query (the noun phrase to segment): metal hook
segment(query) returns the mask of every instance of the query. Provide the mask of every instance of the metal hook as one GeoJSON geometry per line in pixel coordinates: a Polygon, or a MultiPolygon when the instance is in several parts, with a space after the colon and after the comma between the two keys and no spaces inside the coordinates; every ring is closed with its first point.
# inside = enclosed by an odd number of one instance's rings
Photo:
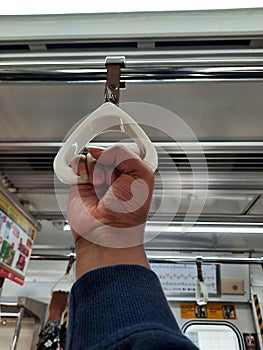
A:
{"type": "Polygon", "coordinates": [[[196,303],[199,305],[206,305],[208,301],[208,296],[207,287],[204,281],[202,273],[202,257],[196,257],[197,273],[196,292],[196,303]]]}
{"type": "Polygon", "coordinates": [[[119,57],[106,57],[105,64],[107,68],[107,78],[105,88],[105,102],[110,102],[117,105],[119,104],[120,88],[120,83],[121,67],[125,67],[125,59],[124,55],[119,57]]]}

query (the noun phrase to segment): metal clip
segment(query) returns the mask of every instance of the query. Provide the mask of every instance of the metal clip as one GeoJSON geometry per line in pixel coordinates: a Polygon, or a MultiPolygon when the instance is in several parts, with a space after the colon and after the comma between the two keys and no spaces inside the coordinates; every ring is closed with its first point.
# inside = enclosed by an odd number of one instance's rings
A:
{"type": "Polygon", "coordinates": [[[120,83],[121,67],[125,67],[125,57],[121,56],[120,57],[116,56],[118,57],[106,57],[105,64],[107,68],[107,78],[105,88],[105,102],[110,102],[117,105],[119,104],[120,88],[120,83]]]}
{"type": "Polygon", "coordinates": [[[208,301],[208,296],[207,287],[204,281],[202,273],[202,257],[198,257],[196,258],[197,272],[196,293],[196,303],[199,305],[206,305],[208,301]]]}
{"type": "Polygon", "coordinates": [[[73,264],[75,260],[74,254],[70,254],[69,259],[68,266],[67,264],[66,273],[64,274],[69,275],[70,272],[73,264]]]}
{"type": "Polygon", "coordinates": [[[198,280],[202,282],[204,281],[202,273],[202,257],[197,257],[196,260],[197,270],[198,280]]]}

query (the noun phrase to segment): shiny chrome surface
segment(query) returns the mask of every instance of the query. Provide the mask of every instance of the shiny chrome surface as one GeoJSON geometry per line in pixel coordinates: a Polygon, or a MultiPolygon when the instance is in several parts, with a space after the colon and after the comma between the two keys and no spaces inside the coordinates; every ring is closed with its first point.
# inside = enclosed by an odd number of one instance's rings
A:
{"type": "MultiPolygon", "coordinates": [[[[46,246],[50,244],[72,247],[73,243],[70,233],[60,232],[52,223],[65,220],[56,201],[52,163],[66,133],[83,117],[99,106],[103,100],[103,85],[106,77],[105,58],[111,56],[126,56],[126,68],[122,69],[121,81],[127,85],[121,93],[121,102],[133,101],[161,106],[179,116],[194,132],[205,154],[209,178],[206,177],[206,168],[199,153],[191,143],[184,143],[185,154],[176,143],[159,130],[151,129],[151,116],[145,130],[158,147],[160,168],[168,190],[164,193],[167,203],[155,221],[156,230],[174,214],[171,226],[172,232],[164,232],[147,245],[154,248],[181,250],[190,246],[196,249],[239,249],[249,251],[263,246],[261,235],[257,233],[231,233],[230,224],[228,233],[215,232],[219,224],[236,223],[237,228],[243,224],[250,230],[257,224],[263,222],[263,121],[262,117],[263,47],[263,9],[146,14],[68,15],[66,22],[64,16],[37,16],[30,19],[26,16],[0,18],[0,103],[0,170],[1,182],[10,195],[22,203],[23,209],[41,223],[42,227],[35,244],[46,246]],[[210,234],[199,231],[182,235],[174,229],[182,223],[190,200],[194,196],[201,198],[206,187],[208,187],[207,200],[195,226],[214,229],[210,234]],[[176,206],[175,192],[181,187],[181,203],[176,213],[171,213],[176,206]],[[193,181],[189,157],[195,161],[198,177],[193,181]],[[174,170],[179,172],[181,185],[174,179],[174,170]],[[140,26],[131,25],[136,20],[140,20],[140,26]],[[105,27],[105,17],[111,23],[105,27]]],[[[162,193],[162,182],[157,172],[151,214],[158,208],[162,193]]],[[[57,192],[66,204],[67,187],[58,183],[57,192]]],[[[109,145],[113,140],[103,137],[95,141],[100,145],[109,145]]],[[[176,128],[176,124],[166,122],[169,129],[176,128]]],[[[194,213],[187,218],[194,220],[194,213]]]]}

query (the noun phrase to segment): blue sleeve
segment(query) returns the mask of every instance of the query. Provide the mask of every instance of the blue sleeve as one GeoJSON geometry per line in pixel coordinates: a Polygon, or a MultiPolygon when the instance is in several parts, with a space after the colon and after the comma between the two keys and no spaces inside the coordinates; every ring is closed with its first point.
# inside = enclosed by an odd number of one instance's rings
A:
{"type": "Polygon", "coordinates": [[[197,349],[181,332],[173,315],[163,292],[158,278],[153,271],[138,265],[116,265],[95,270],[83,275],[74,285],[71,291],[69,313],[69,321],[67,337],[67,350],[101,350],[105,349],[110,350],[152,350],[156,349],[193,350],[197,349]]]}

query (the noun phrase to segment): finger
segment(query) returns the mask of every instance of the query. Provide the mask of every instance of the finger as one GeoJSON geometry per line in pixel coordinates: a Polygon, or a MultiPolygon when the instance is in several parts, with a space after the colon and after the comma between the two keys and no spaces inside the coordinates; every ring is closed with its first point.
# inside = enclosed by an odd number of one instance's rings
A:
{"type": "Polygon", "coordinates": [[[131,147],[127,145],[121,144],[117,144],[103,151],[95,149],[89,148],[91,155],[100,161],[101,164],[109,166],[115,166],[118,171],[122,173],[128,173],[126,174],[135,173],[141,173],[147,170],[148,168],[141,159],[138,154],[139,153],[138,148],[131,147]],[[137,153],[133,150],[137,149],[137,153]]]}
{"type": "Polygon", "coordinates": [[[86,147],[87,150],[93,157],[94,158],[98,160],[98,159],[101,155],[106,149],[107,148],[99,147],[86,147]]]}
{"type": "Polygon", "coordinates": [[[118,143],[117,145],[114,145],[108,148],[108,149],[101,147],[87,147],[86,149],[91,153],[93,157],[97,159],[101,156],[104,151],[112,149],[116,147],[123,147],[138,155],[140,158],[143,154],[143,153],[136,143],[130,144],[128,144],[130,145],[118,143]]]}
{"type": "Polygon", "coordinates": [[[106,167],[105,165],[104,169],[105,175],[105,180],[107,184],[107,185],[111,185],[120,175],[121,174],[117,171],[118,170],[113,168],[115,167],[106,167]]]}
{"type": "Polygon", "coordinates": [[[84,155],[76,155],[72,160],[70,164],[74,172],[83,179],[86,180],[88,179],[88,170],[86,164],[86,156],[84,155]]]}
{"type": "Polygon", "coordinates": [[[129,144],[128,149],[129,147],[130,151],[135,152],[133,153],[137,154],[141,159],[143,155],[144,154],[137,144],[135,143],[131,143],[133,144],[129,144]]]}
{"type": "Polygon", "coordinates": [[[100,186],[104,184],[105,180],[105,176],[103,166],[100,164],[98,162],[95,158],[93,158],[91,154],[88,154],[86,158],[87,160],[87,166],[90,179],[91,183],[95,186],[100,186]]]}

